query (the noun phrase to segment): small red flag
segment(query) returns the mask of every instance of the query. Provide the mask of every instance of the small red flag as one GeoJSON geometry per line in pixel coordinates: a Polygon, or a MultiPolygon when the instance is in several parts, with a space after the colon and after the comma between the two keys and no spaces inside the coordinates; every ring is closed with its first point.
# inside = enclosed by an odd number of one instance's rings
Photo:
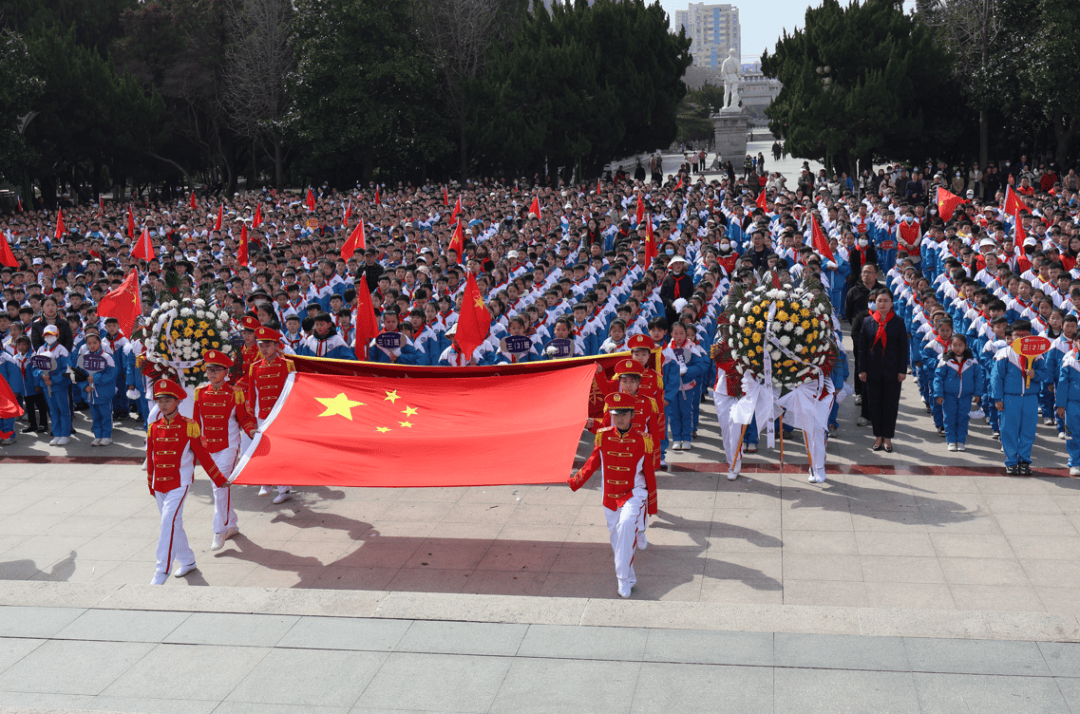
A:
{"type": "Polygon", "coordinates": [[[263,218],[261,212],[261,203],[257,203],[255,211],[252,220],[252,229],[259,227],[263,222],[263,218]]]}
{"type": "Polygon", "coordinates": [[[364,222],[360,220],[342,247],[341,252],[341,256],[342,260],[348,261],[355,253],[358,250],[362,251],[366,249],[366,240],[364,222]]]}
{"type": "MultiPolygon", "coordinates": [[[[0,377],[0,419],[13,419],[21,416],[24,412],[22,408],[19,404],[11,388],[3,377],[0,377]]],[[[4,434],[4,438],[12,438],[13,432],[10,434],[4,434]]]]}
{"type": "Polygon", "coordinates": [[[344,218],[343,225],[347,226],[352,215],[352,204],[351,200],[350,200],[345,210],[344,214],[344,218]]]}
{"type": "Polygon", "coordinates": [[[812,241],[814,249],[824,258],[835,263],[835,259],[828,242],[827,238],[818,223],[816,217],[811,216],[812,224],[812,241]]]}
{"type": "Polygon", "coordinates": [[[248,244],[249,242],[247,228],[246,224],[242,224],[241,227],[240,243],[238,248],[237,257],[239,264],[246,267],[248,266],[248,244]]]}
{"type": "Polygon", "coordinates": [[[21,195],[17,200],[17,209],[19,213],[23,213],[24,212],[22,203],[21,199],[21,195]]]}
{"type": "Polygon", "coordinates": [[[1007,186],[1004,209],[1005,213],[1018,218],[1020,211],[1025,211],[1032,215],[1032,212],[1019,196],[1012,186],[1007,186]]]}
{"type": "Polygon", "coordinates": [[[361,280],[357,292],[357,306],[355,324],[355,339],[354,350],[356,358],[361,361],[366,361],[368,345],[379,333],[378,323],[372,302],[371,293],[366,281],[366,275],[361,274],[361,280]]]}
{"type": "Polygon", "coordinates": [[[380,196],[379,188],[380,187],[376,186],[375,197],[374,201],[377,206],[381,203],[380,196]]]}
{"type": "Polygon", "coordinates": [[[471,358],[474,350],[487,338],[491,324],[491,316],[485,305],[473,274],[469,272],[467,278],[467,283],[464,291],[461,310],[457,324],[456,339],[463,355],[467,358],[471,358]]]}
{"type": "Polygon", "coordinates": [[[103,197],[101,193],[99,193],[98,207],[99,207],[98,217],[102,217],[104,208],[103,197]]]}
{"type": "Polygon", "coordinates": [[[597,185],[597,194],[600,194],[602,189],[601,186],[601,180],[602,179],[598,178],[597,185]]]}
{"type": "Polygon", "coordinates": [[[967,202],[939,185],[937,192],[937,196],[936,201],[940,217],[946,222],[951,220],[955,211],[958,206],[967,202]]]}
{"type": "Polygon", "coordinates": [[[455,206],[451,214],[450,221],[455,221],[458,215],[462,210],[462,203],[460,195],[456,201],[455,206]]]}
{"type": "Polygon", "coordinates": [[[190,208],[197,211],[197,204],[196,195],[194,191],[192,191],[190,197],[190,208]]]}
{"type": "Polygon", "coordinates": [[[1015,215],[1015,231],[1014,242],[1015,246],[1019,248],[1022,256],[1024,254],[1023,247],[1027,237],[1025,229],[1023,227],[1021,219],[1019,215],[1015,215]]]}
{"type": "Polygon", "coordinates": [[[223,203],[219,207],[219,211],[216,218],[214,230],[216,232],[221,230],[223,219],[223,203]]]}
{"type": "Polygon", "coordinates": [[[306,201],[307,206],[310,211],[315,211],[316,207],[316,203],[315,198],[313,192],[310,187],[307,192],[306,201]]]}
{"type": "Polygon", "coordinates": [[[134,258],[149,261],[155,259],[155,253],[149,233],[148,228],[144,226],[143,231],[138,241],[133,244],[130,254],[134,258]]]}
{"type": "Polygon", "coordinates": [[[444,207],[449,205],[448,192],[447,188],[444,185],[444,207]]]}
{"type": "Polygon", "coordinates": [[[645,270],[649,270],[653,261],[658,254],[657,247],[655,243],[651,215],[646,222],[645,257],[645,270]]]}
{"type": "Polygon", "coordinates": [[[645,208],[643,200],[643,195],[639,191],[636,212],[636,221],[639,225],[645,215],[645,208]]]}
{"type": "Polygon", "coordinates": [[[767,200],[766,191],[763,189],[759,191],[759,192],[755,202],[758,208],[762,209],[763,211],[767,209],[767,200]]]}
{"type": "Polygon", "coordinates": [[[538,196],[535,196],[530,207],[530,212],[534,214],[538,220],[541,218],[541,210],[538,196]]]}
{"type": "Polygon", "coordinates": [[[19,264],[12,251],[4,233],[0,231],[0,265],[15,268],[19,267],[19,264]]]}
{"type": "Polygon", "coordinates": [[[456,251],[456,262],[461,265],[464,248],[464,238],[462,226],[459,220],[456,225],[452,239],[448,248],[456,251]]]}
{"type": "Polygon", "coordinates": [[[59,209],[58,211],[56,232],[55,235],[56,240],[59,241],[62,237],[65,232],[65,227],[62,214],[62,209],[59,209]]]}
{"type": "Polygon", "coordinates": [[[127,229],[129,240],[135,240],[135,224],[133,214],[133,210],[129,204],[128,222],[127,229]]]}
{"type": "Polygon", "coordinates": [[[678,190],[682,188],[683,183],[683,179],[681,175],[681,173],[679,177],[679,178],[674,190],[678,190]]]}
{"type": "Polygon", "coordinates": [[[138,284],[138,274],[136,269],[132,268],[128,273],[122,284],[101,298],[98,308],[98,314],[102,317],[116,317],[124,334],[129,337],[132,333],[137,319],[142,313],[138,284]]]}

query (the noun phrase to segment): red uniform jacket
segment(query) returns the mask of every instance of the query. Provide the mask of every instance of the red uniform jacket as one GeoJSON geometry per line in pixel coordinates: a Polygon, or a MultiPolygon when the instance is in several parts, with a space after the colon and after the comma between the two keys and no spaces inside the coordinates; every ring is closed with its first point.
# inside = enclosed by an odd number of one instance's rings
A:
{"type": "Polygon", "coordinates": [[[148,486],[151,492],[165,493],[191,483],[196,459],[200,463],[216,486],[224,486],[227,480],[214,463],[209,452],[201,445],[199,424],[177,413],[171,420],[163,417],[151,423],[148,430],[147,453],[148,486]]]}
{"type": "MultiPolygon", "coordinates": [[[[635,397],[632,425],[642,433],[650,436],[654,449],[658,449],[660,439],[658,413],[658,408],[655,401],[651,398],[639,395],[625,395],[635,397]]],[[[601,427],[611,427],[611,416],[608,408],[605,404],[602,422],[594,425],[593,433],[597,433],[601,427]]]]}
{"type": "Polygon", "coordinates": [[[648,514],[657,514],[657,489],[652,457],[653,447],[651,438],[632,427],[624,436],[613,427],[604,427],[597,433],[593,451],[578,473],[567,481],[573,492],[582,487],[598,470],[602,470],[603,480],[603,505],[610,510],[617,510],[631,497],[637,475],[643,474],[648,492],[648,514]]]}
{"type": "Polygon", "coordinates": [[[280,396],[286,380],[289,374],[296,371],[294,362],[287,358],[279,356],[270,361],[262,360],[251,366],[248,372],[247,401],[251,408],[256,411],[255,416],[261,420],[267,418],[280,396]]]}
{"type": "Polygon", "coordinates": [[[231,421],[235,414],[235,421],[239,428],[249,435],[253,433],[257,426],[255,418],[247,404],[244,392],[238,387],[227,384],[222,389],[216,390],[210,385],[196,389],[193,417],[206,439],[206,448],[209,453],[217,453],[233,445],[230,439],[240,437],[231,433],[231,421]]]}

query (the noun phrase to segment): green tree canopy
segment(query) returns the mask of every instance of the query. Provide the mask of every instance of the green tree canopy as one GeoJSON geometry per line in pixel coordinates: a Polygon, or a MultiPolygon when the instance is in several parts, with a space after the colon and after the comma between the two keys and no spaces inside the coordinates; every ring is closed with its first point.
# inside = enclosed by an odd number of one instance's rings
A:
{"type": "Polygon", "coordinates": [[[820,7],[807,9],[804,29],[783,36],[772,53],[762,54],[762,72],[783,82],[781,93],[766,111],[772,132],[784,139],[786,150],[794,156],[815,159],[853,175],[857,161],[865,168],[875,161],[896,160],[918,161],[954,153],[969,114],[950,78],[950,56],[935,43],[930,29],[903,11],[900,0],[856,0],[845,8],[836,0],[825,0],[820,7]]]}

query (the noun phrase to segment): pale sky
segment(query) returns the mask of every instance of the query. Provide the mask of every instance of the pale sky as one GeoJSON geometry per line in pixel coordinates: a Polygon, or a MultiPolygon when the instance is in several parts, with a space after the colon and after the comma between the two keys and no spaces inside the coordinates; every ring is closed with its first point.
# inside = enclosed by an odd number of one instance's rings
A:
{"type": "MultiPolygon", "coordinates": [[[[748,0],[744,3],[737,0],[698,0],[707,4],[720,4],[727,3],[738,7],[742,32],[743,62],[756,61],[764,48],[772,52],[785,29],[790,32],[803,26],[805,11],[808,6],[819,6],[822,0],[748,0]]],[[[674,26],[675,20],[675,10],[686,10],[690,0],[660,0],[660,4],[668,14],[670,23],[674,26]]],[[[910,11],[914,5],[914,0],[905,0],[904,4],[905,10],[910,11]]],[[[846,0],[841,0],[841,4],[846,5],[846,0]]],[[[646,0],[650,5],[652,0],[646,0]]]]}

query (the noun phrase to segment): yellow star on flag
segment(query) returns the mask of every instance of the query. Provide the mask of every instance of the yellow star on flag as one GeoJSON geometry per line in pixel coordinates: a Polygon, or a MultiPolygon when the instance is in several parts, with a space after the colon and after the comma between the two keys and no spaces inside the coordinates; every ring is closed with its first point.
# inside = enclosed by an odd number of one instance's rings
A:
{"type": "Polygon", "coordinates": [[[322,417],[340,415],[351,421],[352,419],[351,408],[358,406],[364,406],[362,402],[350,400],[345,393],[340,393],[332,398],[316,398],[326,409],[323,413],[318,416],[322,417]]]}
{"type": "Polygon", "coordinates": [[[390,429],[386,427],[377,427],[376,430],[380,433],[386,433],[390,431],[390,429]]]}
{"type": "Polygon", "coordinates": [[[411,428],[412,424],[407,421],[403,421],[405,422],[399,422],[400,426],[406,428],[411,428]]]}
{"type": "Polygon", "coordinates": [[[415,408],[407,406],[402,412],[407,416],[411,416],[416,415],[418,410],[415,408]]]}
{"type": "Polygon", "coordinates": [[[390,401],[394,403],[401,397],[397,394],[397,390],[392,391],[387,391],[386,394],[385,401],[390,401]]]}

